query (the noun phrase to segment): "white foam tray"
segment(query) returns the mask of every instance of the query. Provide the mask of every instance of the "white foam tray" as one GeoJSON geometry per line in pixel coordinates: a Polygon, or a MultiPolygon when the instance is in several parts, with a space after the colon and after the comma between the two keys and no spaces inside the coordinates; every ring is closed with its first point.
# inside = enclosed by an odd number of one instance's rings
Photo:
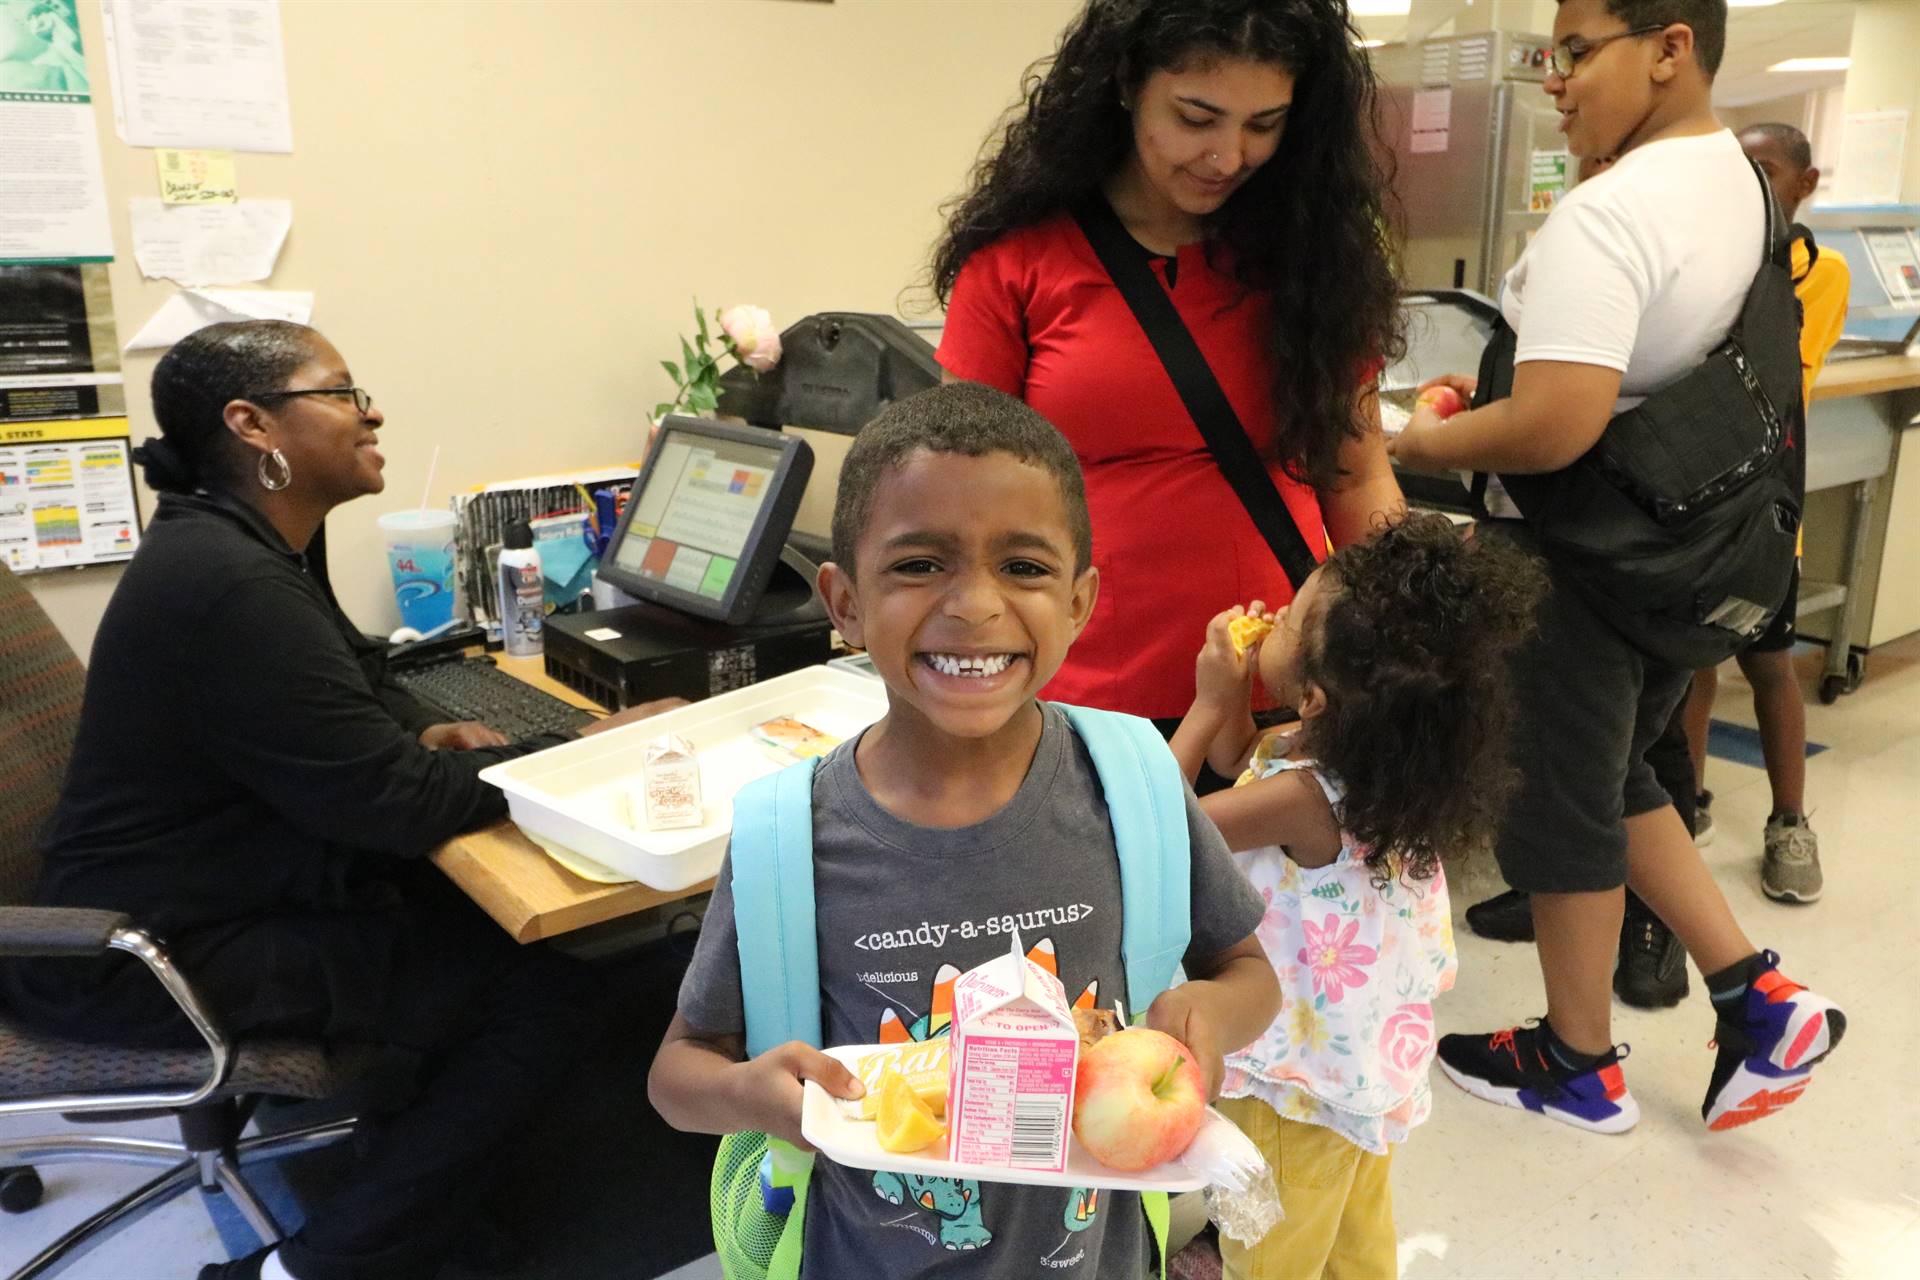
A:
{"type": "MultiPolygon", "coordinates": [[[[1125,1173],[1108,1167],[1086,1152],[1077,1137],[1069,1136],[1065,1171],[1045,1171],[976,1164],[949,1159],[941,1147],[917,1154],[892,1153],[879,1146],[876,1122],[854,1118],[819,1085],[810,1080],[803,1082],[802,1135],[823,1154],[843,1166],[868,1170],[1014,1184],[1144,1191],[1186,1192],[1204,1188],[1210,1179],[1177,1159],[1138,1173],[1125,1173]]],[[[824,1051],[853,1069],[861,1058],[880,1050],[899,1046],[859,1045],[830,1048],[824,1051]]],[[[1233,1126],[1219,1112],[1209,1109],[1201,1131],[1216,1125],[1233,1126]]]]}
{"type": "Polygon", "coordinates": [[[751,726],[779,716],[791,716],[843,741],[851,738],[886,713],[885,685],[873,679],[819,665],[724,694],[626,726],[489,767],[479,776],[506,793],[512,818],[524,831],[660,890],[680,890],[717,874],[732,826],[732,800],[742,786],[782,767],[750,738],[751,726]],[[667,831],[636,830],[629,820],[628,788],[640,781],[644,751],[651,740],[673,731],[694,745],[700,767],[704,821],[700,826],[667,831]]]}

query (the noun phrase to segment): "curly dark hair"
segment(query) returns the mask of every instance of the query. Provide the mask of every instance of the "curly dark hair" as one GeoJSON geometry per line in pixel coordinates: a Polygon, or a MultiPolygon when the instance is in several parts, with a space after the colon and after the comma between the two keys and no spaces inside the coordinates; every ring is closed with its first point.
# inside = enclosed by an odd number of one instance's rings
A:
{"type": "Polygon", "coordinates": [[[1347,791],[1338,816],[1343,831],[1370,849],[1366,862],[1382,880],[1399,873],[1418,880],[1432,876],[1441,856],[1485,847],[1504,811],[1517,774],[1508,755],[1511,700],[1505,657],[1529,633],[1547,582],[1539,560],[1503,539],[1465,537],[1443,516],[1416,513],[1387,523],[1377,537],[1342,549],[1329,559],[1315,617],[1302,621],[1301,677],[1326,691],[1326,710],[1301,730],[1301,747],[1342,783],[1347,791]]]}
{"type": "Polygon", "coordinates": [[[1209,245],[1222,248],[1240,284],[1271,299],[1270,355],[1277,426],[1276,457],[1297,480],[1324,487],[1340,477],[1339,448],[1358,433],[1351,414],[1354,388],[1371,360],[1396,358],[1403,350],[1396,280],[1387,243],[1388,181],[1379,144],[1376,81],[1344,0],[1091,0],[1063,33],[1056,53],[1028,68],[1018,104],[974,167],[968,191],[946,207],[947,227],[931,258],[931,287],[944,305],[966,260],[1009,231],[1047,220],[1097,191],[1133,147],[1132,119],[1120,101],[1123,84],[1130,99],[1152,72],[1228,56],[1278,64],[1296,78],[1292,104],[1275,154],[1208,220],[1209,245]]]}

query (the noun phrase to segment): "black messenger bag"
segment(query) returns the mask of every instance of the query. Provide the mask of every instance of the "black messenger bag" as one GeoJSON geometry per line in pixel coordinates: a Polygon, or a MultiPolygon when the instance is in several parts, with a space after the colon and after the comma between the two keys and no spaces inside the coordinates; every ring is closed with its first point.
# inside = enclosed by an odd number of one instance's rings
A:
{"type": "MultiPolygon", "coordinates": [[[[1763,632],[1785,600],[1795,560],[1801,508],[1789,451],[1805,436],[1799,344],[1800,311],[1791,276],[1789,235],[1758,168],[1766,219],[1765,256],[1727,338],[1692,370],[1612,420],[1590,452],[1557,473],[1500,476],[1501,483],[1538,537],[1559,581],[1569,582],[1636,648],[1661,662],[1688,669],[1712,666],[1736,653],[1763,632]]],[[[1501,322],[1483,355],[1474,407],[1511,395],[1516,335],[1501,322]]]]}

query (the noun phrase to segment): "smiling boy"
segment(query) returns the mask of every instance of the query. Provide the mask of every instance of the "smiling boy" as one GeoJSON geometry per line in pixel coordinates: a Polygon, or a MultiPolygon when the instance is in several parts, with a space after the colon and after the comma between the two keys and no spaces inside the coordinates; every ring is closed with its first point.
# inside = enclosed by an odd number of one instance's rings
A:
{"type": "MultiPolygon", "coordinates": [[[[1014,926],[1027,949],[1087,1005],[1106,1009],[1125,999],[1119,862],[1098,775],[1060,708],[1036,700],[1090,615],[1099,586],[1080,471],[1063,437],[1019,400],[974,384],[949,384],[895,404],[862,431],[844,463],[833,524],[834,558],[819,583],[840,633],[868,652],[889,693],[887,715],[821,761],[813,779],[814,881],[825,1046],[946,1035],[952,978],[1005,952],[1014,926]]],[[[1150,1235],[1138,1195],[941,1179],[919,1188],[817,1159],[806,1204],[804,1273],[823,1276],[912,1276],[1145,1275],[1153,1265],[1150,1235]]],[[[717,1134],[757,1129],[799,1145],[800,1081],[811,1078],[840,1096],[857,1096],[858,1083],[821,1050],[795,1041],[745,1061],[741,984],[765,979],[741,971],[728,866],[724,869],[648,1088],[655,1106],[676,1128],[717,1134]]],[[[1153,1000],[1146,1021],[1189,1044],[1217,1090],[1224,1053],[1252,1041],[1276,1015],[1279,990],[1254,935],[1263,907],[1188,794],[1192,916],[1185,982],[1153,1000]]]]}

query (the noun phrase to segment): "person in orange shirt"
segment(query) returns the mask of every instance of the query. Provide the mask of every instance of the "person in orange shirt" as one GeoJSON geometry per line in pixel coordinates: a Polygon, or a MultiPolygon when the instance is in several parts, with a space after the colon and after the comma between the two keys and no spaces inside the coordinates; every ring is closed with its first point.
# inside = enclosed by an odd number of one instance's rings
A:
{"type": "MultiPolygon", "coordinates": [[[[1805,814],[1805,712],[1792,661],[1799,579],[1797,571],[1786,602],[1770,628],[1735,659],[1752,688],[1766,770],[1772,792],[1772,810],[1765,827],[1762,887],[1767,896],[1783,902],[1808,903],[1821,896],[1822,879],[1817,840],[1805,814]]],[[[1844,326],[1851,275],[1844,257],[1829,249],[1811,255],[1804,240],[1794,241],[1792,266],[1803,314],[1800,343],[1804,390],[1809,393],[1844,326]]],[[[1792,125],[1768,123],[1751,126],[1738,134],[1741,147],[1764,172],[1785,218],[1791,222],[1800,204],[1814,192],[1819,178],[1806,137],[1792,125]]],[[[1712,839],[1711,794],[1704,787],[1707,735],[1717,684],[1716,668],[1697,671],[1686,706],[1687,734],[1700,788],[1696,808],[1696,842],[1704,845],[1712,839]]],[[[1805,438],[1793,442],[1800,453],[1803,485],[1805,438]]]]}

